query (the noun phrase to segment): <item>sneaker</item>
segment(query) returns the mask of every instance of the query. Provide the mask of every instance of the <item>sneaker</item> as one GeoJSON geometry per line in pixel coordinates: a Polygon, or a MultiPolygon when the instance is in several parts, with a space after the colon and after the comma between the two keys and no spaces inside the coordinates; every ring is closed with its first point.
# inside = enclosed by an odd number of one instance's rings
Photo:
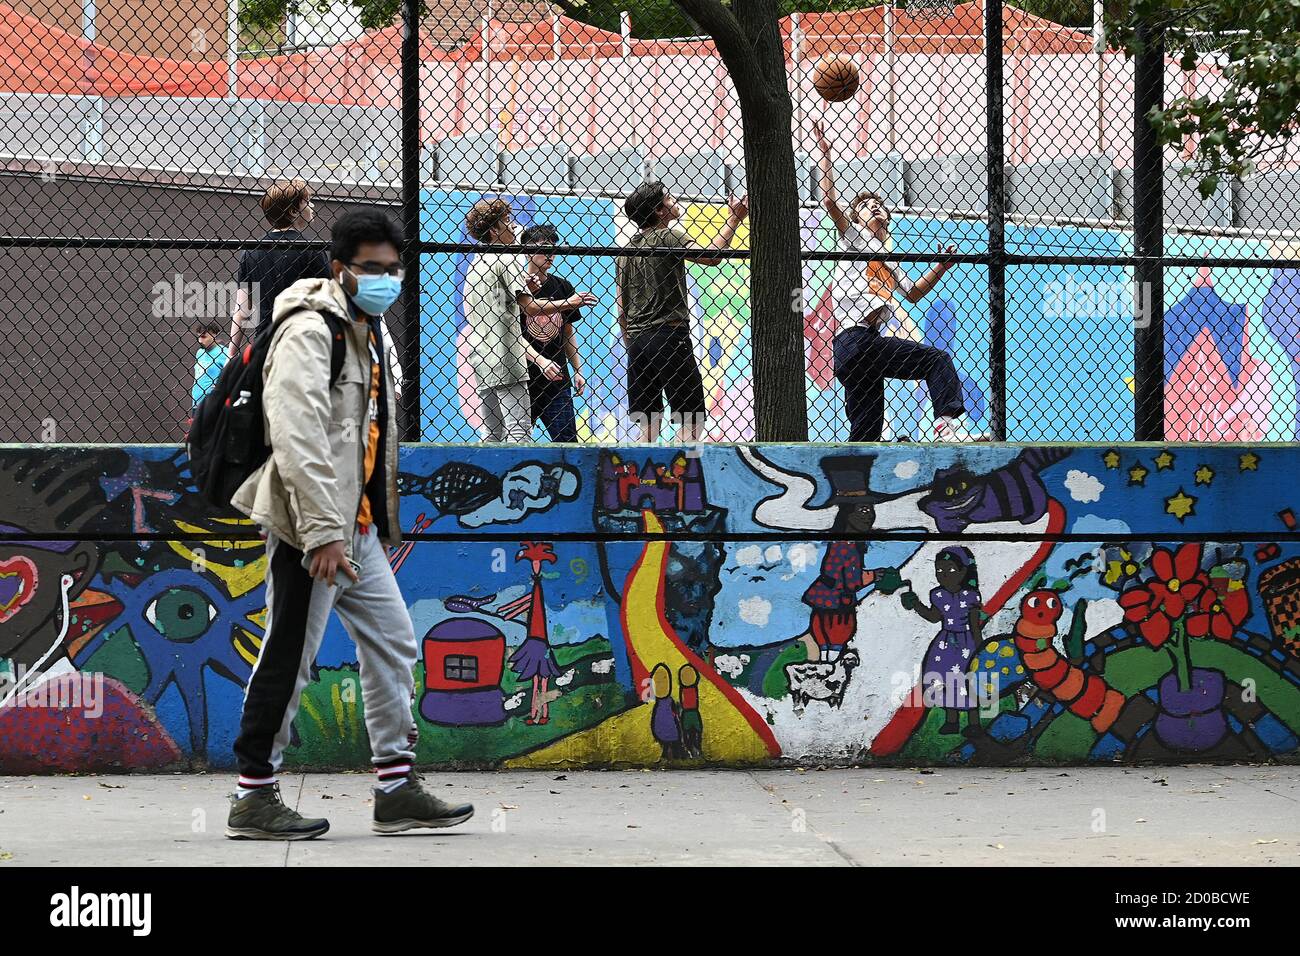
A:
{"type": "Polygon", "coordinates": [[[413,772],[406,783],[390,793],[376,790],[372,831],[386,834],[399,832],[415,828],[443,828],[455,826],[468,820],[474,815],[474,807],[469,804],[451,805],[424,790],[422,779],[413,772]]]}
{"type": "Polygon", "coordinates": [[[933,441],[938,443],[955,442],[964,442],[970,440],[966,432],[961,427],[957,418],[941,416],[935,419],[933,430],[933,441]]]}
{"type": "Polygon", "coordinates": [[[231,794],[231,807],[225,832],[226,837],[233,839],[296,841],[315,838],[329,831],[329,822],[322,818],[306,818],[282,802],[278,784],[258,790],[241,799],[231,794]]]}

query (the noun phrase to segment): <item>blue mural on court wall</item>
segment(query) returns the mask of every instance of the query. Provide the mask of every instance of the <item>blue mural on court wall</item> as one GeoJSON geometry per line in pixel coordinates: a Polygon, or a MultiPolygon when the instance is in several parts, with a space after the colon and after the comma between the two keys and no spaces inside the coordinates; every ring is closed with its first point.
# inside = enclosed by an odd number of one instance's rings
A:
{"type": "MultiPolygon", "coordinates": [[[[1295,271],[1241,267],[1166,269],[1166,435],[1173,441],[1290,441],[1298,432],[1296,323],[1300,312],[1295,271]]],[[[1131,434],[1134,319],[1129,285],[1132,271],[1118,266],[1012,265],[1006,270],[1008,439],[1019,441],[1119,442],[1131,434]]],[[[752,440],[752,374],[748,318],[748,265],[741,263],[718,268],[688,266],[697,360],[705,377],[713,440],[752,440]]],[[[422,395],[458,398],[425,402],[421,424],[425,441],[468,441],[477,438],[476,401],[457,351],[464,324],[461,289],[472,256],[429,255],[422,270],[422,395]]],[[[970,426],[976,432],[989,429],[988,285],[983,266],[959,263],[921,302],[900,307],[905,319],[892,331],[950,350],[962,376],[970,426]]],[[[578,340],[590,388],[577,402],[582,440],[626,441],[625,357],[614,313],[613,262],[606,258],[561,257],[554,270],[601,300],[585,313],[578,340]]],[[[804,274],[810,435],[841,441],[847,436],[841,392],[829,369],[834,306],[831,263],[807,263],[804,274]]],[[[559,228],[562,244],[617,244],[625,224],[615,202],[600,198],[506,196],[522,225],[547,221],[559,228]]],[[[1131,253],[1131,235],[1115,230],[1008,225],[1008,250],[1039,255],[1121,255],[1131,253]]],[[[922,254],[951,243],[964,255],[986,250],[983,224],[899,215],[893,221],[894,251],[922,254]]],[[[928,432],[930,411],[925,387],[892,381],[887,388],[887,437],[920,436],[928,432]]],[[[425,191],[424,240],[464,242],[463,215],[481,193],[425,191]]],[[[1278,253],[1268,241],[1171,235],[1168,254],[1250,259],[1278,253]]],[[[803,210],[803,244],[807,249],[832,249],[834,233],[820,210],[803,210]]],[[[712,234],[719,206],[689,206],[683,223],[697,238],[712,234]]],[[[901,270],[917,279],[928,265],[908,262],[901,270]]]]}
{"type": "MultiPolygon", "coordinates": [[[[389,556],[423,642],[417,669],[421,762],[497,766],[714,761],[742,764],[789,758],[962,762],[1253,759],[1296,756],[1300,741],[1300,545],[1294,491],[1297,449],[1254,446],[895,446],[620,447],[603,449],[406,446],[401,454],[401,523],[412,538],[389,556]],[[509,658],[531,631],[545,633],[560,672],[546,687],[516,677],[509,658]],[[474,657],[473,707],[445,667],[474,657]],[[926,618],[961,600],[971,615],[943,628],[926,618]]],[[[263,640],[263,546],[250,526],[210,514],[193,493],[183,452],[173,448],[1,448],[0,671],[7,689],[22,677],[30,706],[0,706],[0,769],[10,772],[229,765],[243,687],[263,640]],[[69,713],[54,693],[100,681],[106,723],[69,713]],[[131,493],[113,493],[129,475],[131,493]]],[[[295,767],[364,766],[367,757],[355,648],[337,625],[325,638],[286,759],[295,767]]]]}

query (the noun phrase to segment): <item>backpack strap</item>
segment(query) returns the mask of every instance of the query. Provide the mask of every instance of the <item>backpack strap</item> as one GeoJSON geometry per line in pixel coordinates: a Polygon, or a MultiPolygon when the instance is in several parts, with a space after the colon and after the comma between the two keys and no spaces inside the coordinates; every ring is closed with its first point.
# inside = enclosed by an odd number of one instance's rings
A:
{"type": "Polygon", "coordinates": [[[331,335],[331,363],[329,383],[332,388],[340,374],[346,354],[346,333],[342,318],[330,312],[322,312],[323,316],[331,335]]]}

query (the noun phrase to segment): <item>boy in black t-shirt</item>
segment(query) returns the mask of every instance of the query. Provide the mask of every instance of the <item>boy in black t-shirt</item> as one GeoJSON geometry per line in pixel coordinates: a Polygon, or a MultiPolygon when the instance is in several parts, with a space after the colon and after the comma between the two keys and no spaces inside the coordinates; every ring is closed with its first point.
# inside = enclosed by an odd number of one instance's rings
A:
{"type": "MultiPolygon", "coordinates": [[[[236,310],[232,318],[229,353],[232,357],[238,353],[257,327],[270,323],[275,297],[302,278],[331,278],[329,260],[324,250],[293,248],[251,248],[240,253],[237,280],[239,287],[236,310]]],[[[274,183],[266,191],[260,205],[272,229],[262,238],[269,239],[294,240],[304,238],[302,230],[314,219],[314,207],[309,187],[302,179],[274,183]]]]}
{"type": "Polygon", "coordinates": [[[553,442],[578,442],[573,392],[581,396],[586,387],[573,324],[581,320],[581,306],[595,304],[595,298],[589,293],[576,293],[573,284],[549,273],[555,258],[553,248],[558,242],[558,230],[547,224],[535,224],[524,230],[521,240],[530,270],[542,283],[533,294],[536,299],[568,301],[573,306],[556,314],[531,317],[521,314],[521,324],[525,340],[543,356],[555,362],[566,374],[561,381],[549,381],[531,361],[528,366],[530,395],[533,423],[541,420],[553,442]],[[572,367],[572,377],[567,374],[567,367],[572,367]]]}

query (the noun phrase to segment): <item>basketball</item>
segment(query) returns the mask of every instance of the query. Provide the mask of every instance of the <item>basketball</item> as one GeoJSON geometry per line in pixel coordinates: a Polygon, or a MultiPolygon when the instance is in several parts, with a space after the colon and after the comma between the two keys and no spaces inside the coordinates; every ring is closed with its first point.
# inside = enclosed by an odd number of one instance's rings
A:
{"type": "Polygon", "coordinates": [[[859,71],[850,59],[843,57],[830,57],[820,61],[814,71],[814,85],[819,94],[828,102],[841,102],[849,99],[857,92],[860,82],[859,71]]]}

